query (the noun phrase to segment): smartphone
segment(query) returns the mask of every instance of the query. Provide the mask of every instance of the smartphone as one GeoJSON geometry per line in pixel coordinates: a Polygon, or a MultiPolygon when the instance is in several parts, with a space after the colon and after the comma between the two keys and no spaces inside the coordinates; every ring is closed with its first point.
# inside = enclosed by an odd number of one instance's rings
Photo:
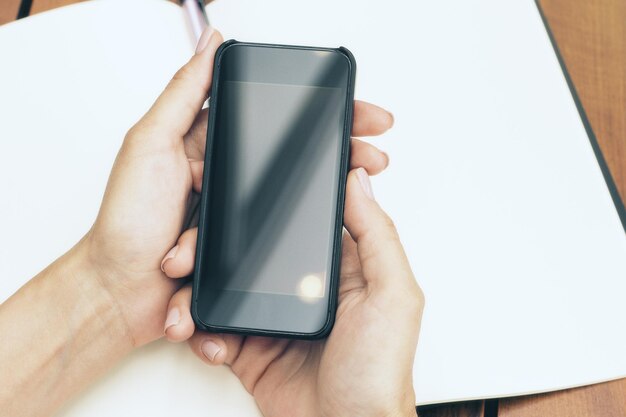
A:
{"type": "Polygon", "coordinates": [[[197,327],[209,331],[309,339],[325,337],[332,329],[337,302],[343,220],[344,194],[349,161],[356,63],[352,55],[345,47],[336,49],[248,43],[227,40],[216,52],[213,71],[203,180],[191,312],[197,327]]]}

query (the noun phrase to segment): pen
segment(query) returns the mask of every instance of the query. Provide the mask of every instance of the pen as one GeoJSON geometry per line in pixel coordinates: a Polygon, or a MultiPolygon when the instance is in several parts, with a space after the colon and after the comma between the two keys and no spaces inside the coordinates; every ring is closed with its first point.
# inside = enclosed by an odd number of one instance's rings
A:
{"type": "Polygon", "coordinates": [[[181,0],[180,3],[186,12],[188,21],[191,29],[196,39],[199,39],[202,33],[209,23],[204,4],[202,0],[181,0]]]}
{"type": "MultiPolygon", "coordinates": [[[[203,0],[180,0],[180,3],[186,13],[190,28],[197,41],[205,29],[209,24],[208,17],[205,9],[203,0]]],[[[188,209],[185,215],[183,222],[185,230],[197,225],[198,221],[198,212],[200,201],[199,195],[192,193],[188,205],[188,209]]]]}

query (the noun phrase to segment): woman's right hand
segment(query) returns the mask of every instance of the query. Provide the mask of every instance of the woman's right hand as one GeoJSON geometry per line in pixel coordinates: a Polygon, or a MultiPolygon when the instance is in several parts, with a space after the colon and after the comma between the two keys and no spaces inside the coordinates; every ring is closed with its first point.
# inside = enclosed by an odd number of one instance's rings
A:
{"type": "MultiPolygon", "coordinates": [[[[253,396],[265,416],[287,417],[298,416],[416,416],[415,399],[412,382],[412,370],[424,302],[423,295],[414,278],[393,223],[374,199],[367,173],[362,167],[350,172],[348,177],[344,223],[349,234],[344,234],[338,309],[334,327],[327,340],[305,341],[211,333],[196,331],[189,340],[190,346],[199,358],[211,365],[228,364],[253,396]]],[[[194,330],[190,311],[191,288],[185,286],[171,299],[168,311],[176,311],[176,321],[166,323],[166,335],[172,342],[188,338],[194,330]]],[[[193,261],[190,257],[168,259],[168,269],[191,269],[193,261]]],[[[195,236],[179,240],[179,251],[195,253],[195,236]]]]}

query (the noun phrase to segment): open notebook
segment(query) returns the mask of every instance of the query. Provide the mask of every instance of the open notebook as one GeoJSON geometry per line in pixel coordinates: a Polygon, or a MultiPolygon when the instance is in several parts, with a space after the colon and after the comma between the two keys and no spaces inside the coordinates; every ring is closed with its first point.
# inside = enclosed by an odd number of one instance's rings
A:
{"type": "MultiPolygon", "coordinates": [[[[209,6],[211,20],[229,39],[350,47],[358,61],[357,97],[388,106],[396,115],[396,128],[374,143],[387,150],[392,162],[388,172],[374,179],[375,195],[396,221],[416,275],[428,298],[414,372],[417,399],[419,404],[530,393],[596,382],[626,375],[626,302],[626,237],[620,217],[534,1],[468,0],[423,1],[321,0],[315,2],[224,0],[209,6]]],[[[178,67],[184,63],[195,47],[180,7],[165,1],[102,0],[69,6],[0,27],[0,287],[0,301],[79,240],[94,220],[113,159],[127,129],[144,113],[178,67]]],[[[64,416],[156,415],[256,415],[256,405],[226,368],[210,369],[195,359],[185,346],[157,342],[135,353],[63,411],[64,416]]]]}

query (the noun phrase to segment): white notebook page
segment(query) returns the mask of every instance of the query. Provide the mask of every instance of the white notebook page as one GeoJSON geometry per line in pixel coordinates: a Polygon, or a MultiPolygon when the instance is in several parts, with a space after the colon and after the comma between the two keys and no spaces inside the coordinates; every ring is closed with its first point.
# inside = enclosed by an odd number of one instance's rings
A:
{"type": "MultiPolygon", "coordinates": [[[[210,18],[228,39],[349,47],[358,59],[357,97],[388,106],[396,117],[396,127],[375,143],[389,152],[392,162],[389,171],[374,179],[375,196],[396,221],[417,277],[428,298],[414,372],[418,404],[520,394],[580,385],[626,375],[626,337],[622,331],[626,310],[621,296],[626,289],[626,237],[534,2],[489,0],[423,1],[319,1],[315,2],[222,0],[209,7],[210,18]]],[[[114,2],[110,0],[71,7],[0,28],[0,48],[3,64],[0,92],[0,126],[0,229],[5,237],[0,245],[0,300],[6,297],[80,238],[94,219],[113,158],[127,128],[144,112],[177,68],[193,50],[180,10],[167,2],[114,2]]],[[[255,405],[226,369],[207,369],[182,347],[159,342],[133,355],[66,410],[66,415],[131,415],[133,410],[165,416],[174,410],[216,415],[251,415],[255,405]]]]}

